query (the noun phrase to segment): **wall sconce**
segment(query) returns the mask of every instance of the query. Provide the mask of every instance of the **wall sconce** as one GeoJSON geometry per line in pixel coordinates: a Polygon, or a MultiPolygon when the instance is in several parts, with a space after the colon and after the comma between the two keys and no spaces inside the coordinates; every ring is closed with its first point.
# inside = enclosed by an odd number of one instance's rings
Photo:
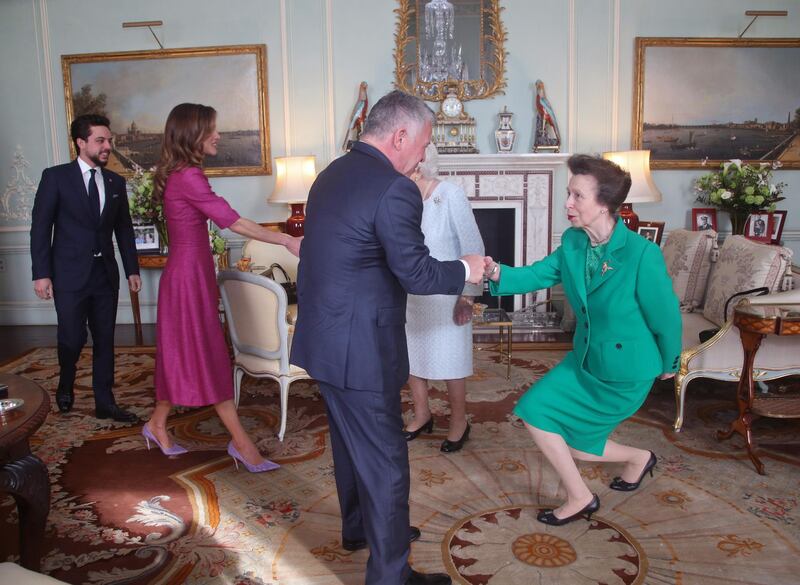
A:
{"type": "Polygon", "coordinates": [[[275,158],[276,172],[276,185],[268,200],[271,203],[284,203],[290,205],[291,213],[286,223],[286,233],[292,236],[304,236],[304,205],[307,200],[310,188],[316,178],[315,161],[315,156],[288,156],[275,158]]]}
{"type": "Polygon", "coordinates": [[[613,162],[631,175],[631,188],[619,211],[619,215],[627,227],[636,232],[639,226],[639,219],[632,207],[633,203],[661,202],[662,194],[655,185],[650,172],[650,150],[639,150],[637,151],[629,151],[607,152],[603,153],[603,158],[613,162]]]}

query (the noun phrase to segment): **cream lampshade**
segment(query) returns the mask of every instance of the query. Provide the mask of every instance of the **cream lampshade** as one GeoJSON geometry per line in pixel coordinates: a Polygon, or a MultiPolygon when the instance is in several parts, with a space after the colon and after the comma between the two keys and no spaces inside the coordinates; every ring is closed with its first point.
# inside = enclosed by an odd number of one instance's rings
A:
{"type": "Polygon", "coordinates": [[[291,213],[286,224],[286,232],[293,236],[302,236],[304,232],[304,224],[305,218],[303,208],[308,196],[309,191],[316,177],[315,162],[315,156],[289,156],[275,158],[276,176],[276,182],[275,187],[268,200],[271,203],[284,203],[290,205],[291,213]]]}
{"type": "Polygon", "coordinates": [[[639,225],[639,219],[632,207],[633,203],[659,202],[663,199],[661,193],[653,181],[650,170],[650,150],[639,150],[637,151],[620,151],[603,153],[603,158],[613,162],[631,175],[631,187],[627,197],[620,210],[619,214],[623,221],[631,230],[636,231],[639,225]]]}

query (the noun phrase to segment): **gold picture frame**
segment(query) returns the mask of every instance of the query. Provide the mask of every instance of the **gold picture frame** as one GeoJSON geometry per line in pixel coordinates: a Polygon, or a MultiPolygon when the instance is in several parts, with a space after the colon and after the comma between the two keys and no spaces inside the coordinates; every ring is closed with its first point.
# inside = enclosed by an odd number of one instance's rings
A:
{"type": "MultiPolygon", "coordinates": [[[[457,95],[462,101],[487,98],[497,94],[503,94],[506,86],[505,71],[505,61],[507,53],[504,47],[507,34],[501,19],[502,9],[498,0],[478,0],[479,12],[477,16],[478,24],[478,38],[474,40],[474,50],[480,55],[477,59],[479,72],[478,77],[474,79],[449,79],[438,81],[426,81],[419,79],[419,66],[421,54],[417,34],[420,22],[419,8],[426,0],[398,0],[400,6],[393,11],[397,14],[394,57],[395,65],[395,84],[396,88],[429,101],[444,101],[449,87],[455,86],[457,95]]],[[[458,0],[451,0],[457,12],[459,8],[458,0]]],[[[468,3],[471,7],[477,3],[473,0],[468,3]]]]}
{"type": "Polygon", "coordinates": [[[651,151],[651,169],[683,169],[716,168],[724,160],[739,159],[748,162],[780,162],[783,169],[800,169],[800,113],[796,99],[800,92],[800,75],[796,65],[800,60],[800,38],[773,38],[767,39],[636,37],[635,49],[634,90],[632,120],[632,149],[651,151]]]}
{"type": "MultiPolygon", "coordinates": [[[[268,175],[272,173],[269,128],[266,45],[256,44],[122,52],[63,55],[61,59],[68,127],[75,116],[85,113],[100,113],[110,118],[115,144],[109,168],[125,176],[131,176],[136,165],[148,169],[157,161],[165,122],[170,109],[182,102],[203,103],[217,109],[217,128],[221,135],[217,156],[205,158],[204,172],[210,176],[268,175]]],[[[70,154],[77,156],[70,138],[70,154]]]]}

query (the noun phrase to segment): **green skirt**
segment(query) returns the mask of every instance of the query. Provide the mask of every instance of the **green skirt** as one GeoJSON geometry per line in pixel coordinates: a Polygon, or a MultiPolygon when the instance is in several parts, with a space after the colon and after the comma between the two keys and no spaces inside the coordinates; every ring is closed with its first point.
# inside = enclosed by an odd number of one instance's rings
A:
{"type": "Polygon", "coordinates": [[[645,400],[653,384],[653,379],[631,382],[612,382],[600,380],[581,367],[574,352],[569,352],[561,362],[528,390],[521,398],[514,409],[514,413],[531,426],[561,435],[569,446],[577,450],[596,455],[602,455],[608,437],[619,424],[637,411],[645,400]]]}

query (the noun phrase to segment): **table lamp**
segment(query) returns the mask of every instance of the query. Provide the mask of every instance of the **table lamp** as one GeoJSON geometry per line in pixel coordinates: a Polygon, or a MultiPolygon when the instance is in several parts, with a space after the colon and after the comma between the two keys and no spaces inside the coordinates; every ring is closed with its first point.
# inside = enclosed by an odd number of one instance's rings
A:
{"type": "Polygon", "coordinates": [[[307,200],[310,188],[316,177],[315,162],[315,156],[288,156],[275,158],[276,174],[276,182],[275,187],[268,200],[271,203],[285,203],[290,205],[291,212],[286,224],[286,233],[292,236],[304,236],[304,205],[307,200]]]}
{"type": "Polygon", "coordinates": [[[619,215],[625,225],[633,231],[637,231],[639,226],[639,219],[632,207],[632,203],[660,202],[662,198],[661,193],[655,185],[650,172],[650,150],[638,150],[636,151],[620,151],[603,153],[603,158],[613,162],[631,175],[631,188],[619,211],[619,215]]]}

